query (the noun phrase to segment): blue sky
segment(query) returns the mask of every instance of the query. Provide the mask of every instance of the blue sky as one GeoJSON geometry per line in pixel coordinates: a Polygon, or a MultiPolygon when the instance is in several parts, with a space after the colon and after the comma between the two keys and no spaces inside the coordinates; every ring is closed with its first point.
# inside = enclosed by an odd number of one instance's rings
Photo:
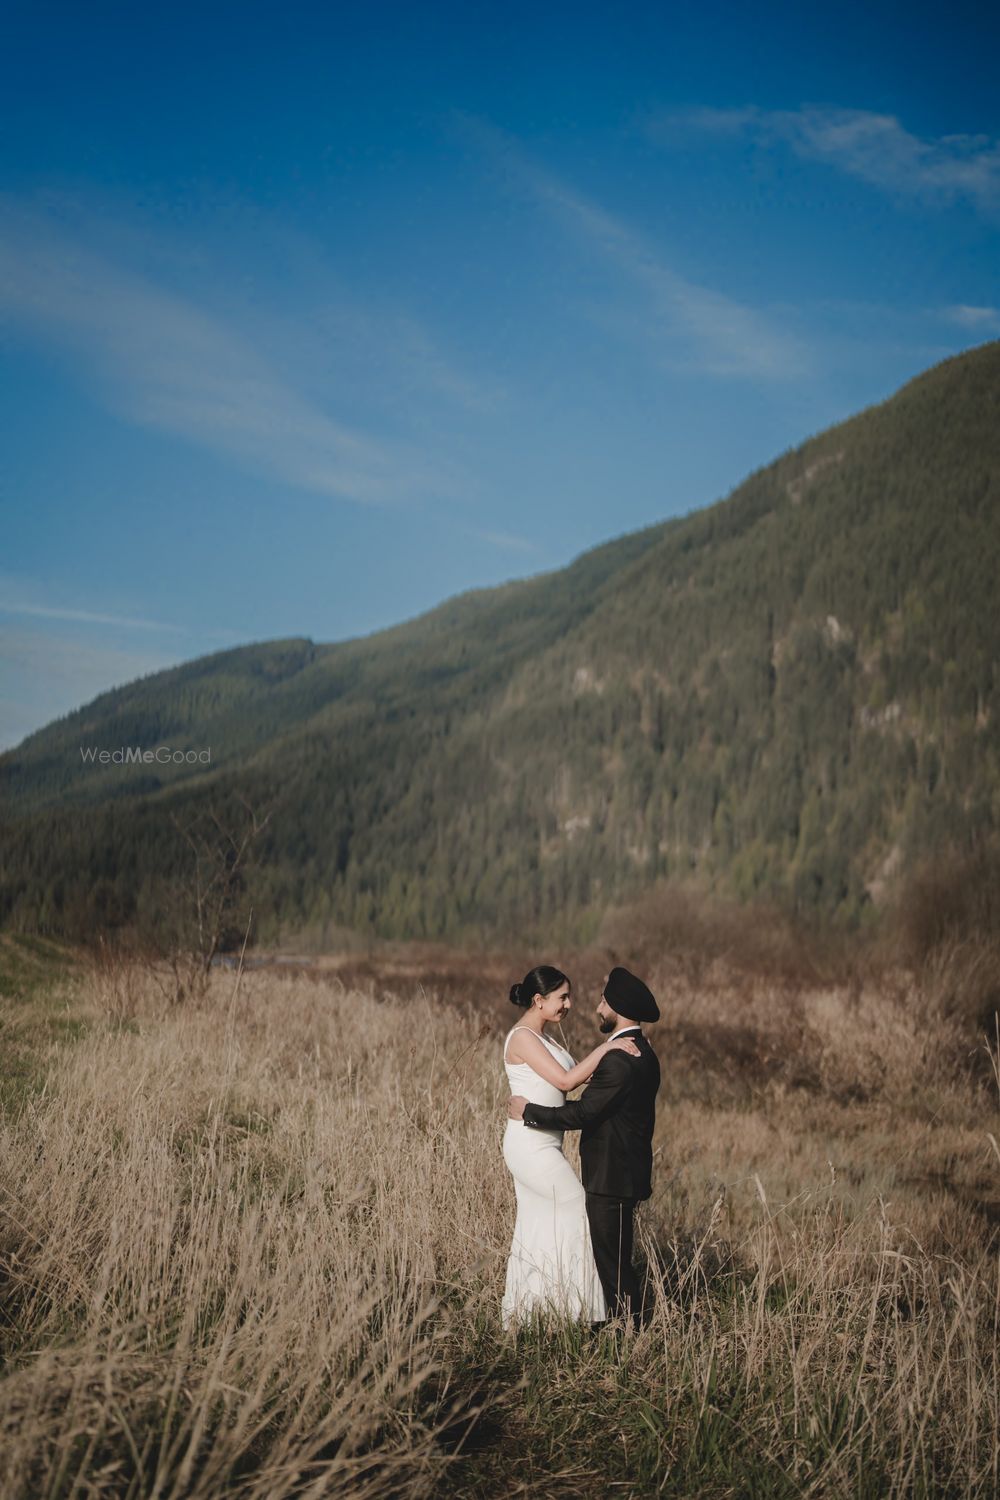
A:
{"type": "Polygon", "coordinates": [[[0,78],[7,127],[0,171],[0,365],[5,405],[0,572],[0,747],[132,677],[238,643],[298,634],[331,641],[411,617],[455,592],[557,567],[599,541],[711,502],[786,448],[879,399],[937,360],[1000,334],[1000,92],[995,85],[1000,23],[977,8],[619,4],[112,5],[7,4],[0,78]]]}

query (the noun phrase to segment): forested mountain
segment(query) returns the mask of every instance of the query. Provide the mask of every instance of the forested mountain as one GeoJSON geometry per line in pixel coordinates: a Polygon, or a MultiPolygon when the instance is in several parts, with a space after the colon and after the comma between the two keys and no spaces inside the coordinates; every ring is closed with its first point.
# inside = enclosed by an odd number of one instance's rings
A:
{"type": "Polygon", "coordinates": [[[1000,554],[1000,343],[990,343],[932,369],[883,402],[783,455],[713,507],[595,548],[562,571],[458,597],[409,624],[337,646],[283,640],[220,653],[109,692],[0,757],[3,840],[0,921],[68,936],[153,920],[164,885],[183,876],[189,853],[176,825],[209,806],[235,818],[238,796],[272,816],[258,843],[253,886],[260,938],[347,928],[390,936],[505,935],[538,927],[583,935],[599,910],[660,878],[700,878],[741,897],[763,896],[856,921],[921,853],[995,833],[1000,823],[1000,616],[994,599],[1000,554]],[[102,767],[82,762],[80,746],[211,748],[211,765],[102,767]]]}

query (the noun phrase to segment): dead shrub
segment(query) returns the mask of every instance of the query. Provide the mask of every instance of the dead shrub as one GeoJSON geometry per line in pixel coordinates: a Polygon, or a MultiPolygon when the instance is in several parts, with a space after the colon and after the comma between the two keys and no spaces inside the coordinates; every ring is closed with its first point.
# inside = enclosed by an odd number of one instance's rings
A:
{"type": "Polygon", "coordinates": [[[995,1018],[1000,1011],[1000,845],[982,843],[970,851],[953,850],[921,866],[901,890],[893,916],[902,960],[915,972],[926,1000],[943,1017],[954,1021],[966,1032],[993,1034],[995,1018]]]}
{"type": "Polygon", "coordinates": [[[598,943],[631,967],[630,960],[647,969],[671,964],[695,985],[703,981],[711,967],[718,966],[750,978],[762,978],[788,989],[857,981],[859,944],[838,933],[807,926],[799,919],[773,906],[740,903],[687,887],[662,882],[631,903],[610,911],[600,924],[598,943]]]}

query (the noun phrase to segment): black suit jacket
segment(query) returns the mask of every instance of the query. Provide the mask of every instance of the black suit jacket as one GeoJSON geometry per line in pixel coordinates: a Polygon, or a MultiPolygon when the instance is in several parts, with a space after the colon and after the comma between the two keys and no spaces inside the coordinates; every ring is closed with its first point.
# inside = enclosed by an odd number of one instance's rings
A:
{"type": "Polygon", "coordinates": [[[651,1194],[652,1146],[656,1094],[660,1083],[660,1064],[648,1041],[639,1031],[625,1033],[641,1048],[638,1058],[620,1050],[605,1053],[580,1099],[557,1107],[527,1103],[524,1110],[525,1125],[536,1128],[581,1130],[580,1149],[583,1187],[590,1193],[617,1198],[647,1199],[651,1194]]]}

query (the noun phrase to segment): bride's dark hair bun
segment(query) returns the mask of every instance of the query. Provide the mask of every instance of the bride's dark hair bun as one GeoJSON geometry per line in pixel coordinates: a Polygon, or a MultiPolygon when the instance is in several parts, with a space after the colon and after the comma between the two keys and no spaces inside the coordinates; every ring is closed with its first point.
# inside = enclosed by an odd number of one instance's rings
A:
{"type": "Polygon", "coordinates": [[[523,981],[512,985],[509,994],[509,1001],[520,1008],[529,1008],[535,994],[547,995],[569,981],[566,975],[552,965],[541,965],[528,972],[523,981]]]}

